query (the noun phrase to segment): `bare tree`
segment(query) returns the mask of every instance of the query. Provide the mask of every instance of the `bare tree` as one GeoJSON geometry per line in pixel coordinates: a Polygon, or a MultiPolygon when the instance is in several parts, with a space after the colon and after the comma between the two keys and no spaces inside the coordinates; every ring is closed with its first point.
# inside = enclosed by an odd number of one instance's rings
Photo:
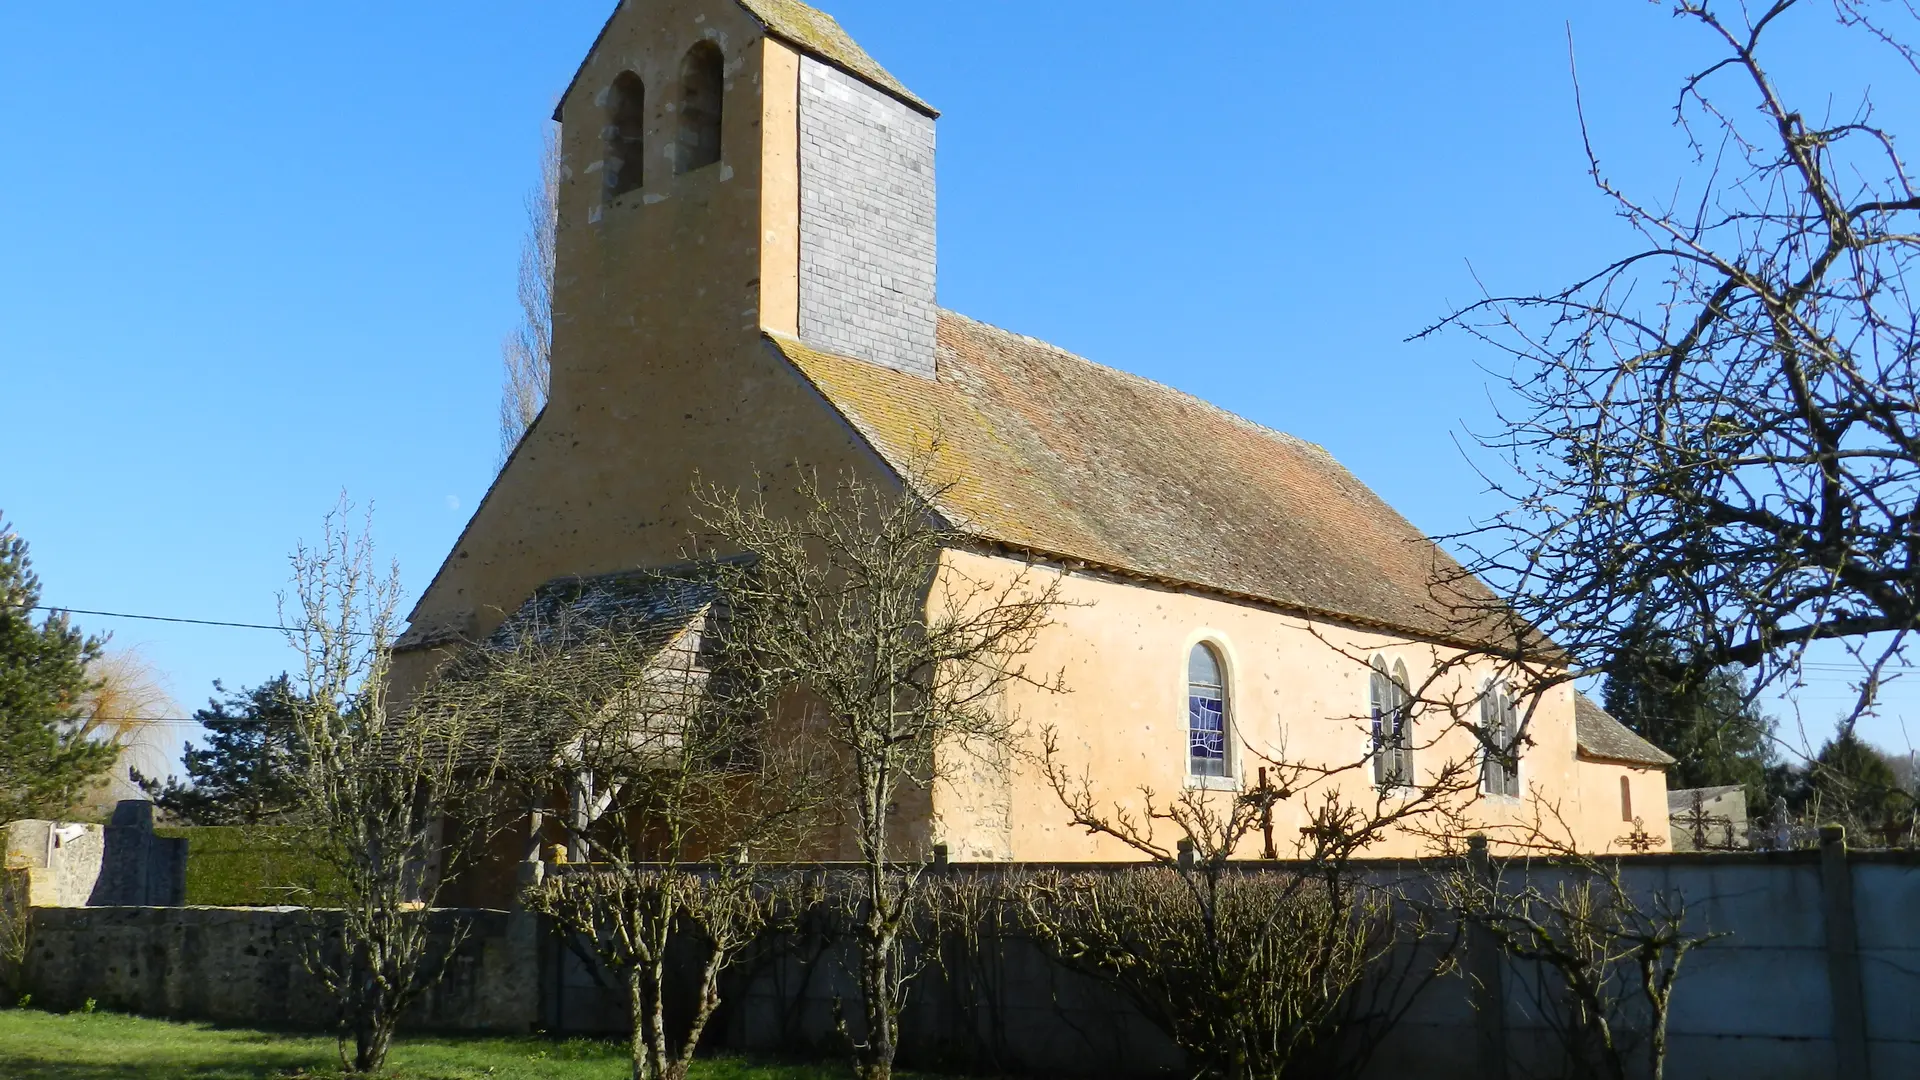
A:
{"type": "Polygon", "coordinates": [[[1763,45],[1820,9],[1883,43],[1911,70],[1920,58],[1877,13],[1910,19],[1912,6],[1848,0],[1743,3],[1673,0],[1673,15],[1703,32],[1716,55],[1681,81],[1674,117],[1695,151],[1696,169],[1671,198],[1642,200],[1609,180],[1582,117],[1591,180],[1639,239],[1637,248],[1554,293],[1487,296],[1422,333],[1461,328],[1512,359],[1511,402],[1479,444],[1494,456],[1486,472],[1509,508],[1459,540],[1469,553],[1464,571],[1496,583],[1520,615],[1564,647],[1577,673],[1610,663],[1637,608],[1682,641],[1665,675],[1684,684],[1729,664],[1754,669],[1753,691],[1794,679],[1809,645],[1836,641],[1860,667],[1855,715],[1868,708],[1920,621],[1920,381],[1914,370],[1920,314],[1908,290],[1920,247],[1920,196],[1867,99],[1836,115],[1829,99],[1802,109],[1768,71],[1763,45]]]}
{"type": "Polygon", "coordinates": [[[557,235],[557,205],[561,166],[560,129],[549,123],[543,130],[540,182],[526,197],[527,229],[520,254],[517,295],[522,315],[521,324],[504,339],[502,347],[503,383],[499,417],[500,462],[502,466],[543,409],[549,392],[551,371],[552,301],[557,235]]]}
{"type": "Polygon", "coordinates": [[[113,771],[87,795],[87,800],[96,804],[141,796],[139,778],[164,775],[178,752],[172,737],[159,718],[179,715],[180,709],[166,689],[162,677],[137,646],[104,651],[86,670],[95,683],[85,698],[86,714],[79,727],[88,738],[114,745],[120,752],[113,771]]]}
{"type": "Polygon", "coordinates": [[[332,912],[313,911],[303,957],[338,1006],[342,1063],[362,1075],[381,1068],[402,1015],[438,978],[464,931],[456,925],[449,940],[434,941],[428,917],[453,865],[484,835],[471,828],[445,829],[447,821],[485,822],[479,808],[491,787],[498,755],[457,694],[441,695],[430,686],[403,708],[388,697],[394,607],[399,595],[397,568],[383,572],[375,565],[369,525],[358,534],[350,531],[345,500],[327,517],[321,543],[294,551],[292,610],[283,598],[282,621],[302,659],[293,707],[303,769],[300,779],[307,842],[341,903],[335,937],[332,912]]]}
{"type": "Polygon", "coordinates": [[[1005,691],[1016,683],[1058,693],[1060,679],[1029,672],[1023,661],[1058,601],[1058,576],[1023,566],[999,580],[971,574],[955,555],[970,544],[934,510],[941,491],[910,477],[900,490],[883,489],[849,476],[830,489],[809,476],[794,490],[803,509],[791,517],[776,514],[758,495],[747,499],[715,489],[703,493],[702,523],[722,546],[754,554],[754,563],[725,577],[733,640],[761,679],[784,694],[778,719],[818,733],[834,751],[850,807],[852,845],[863,865],[853,897],[862,1015],[857,1031],[842,1012],[838,1019],[861,1080],[888,1080],[898,1048],[898,1021],[914,972],[904,948],[913,926],[927,852],[895,832],[901,798],[927,792],[958,755],[1006,752],[1018,741],[1018,718],[1005,703],[1005,691]]]}
{"type": "Polygon", "coordinates": [[[1626,881],[1619,860],[1601,860],[1580,853],[1563,840],[1554,843],[1543,830],[1537,847],[1552,854],[1550,859],[1491,860],[1483,839],[1474,845],[1473,857],[1438,882],[1434,899],[1452,915],[1486,931],[1509,958],[1534,963],[1549,977],[1525,981],[1532,991],[1536,1012],[1548,1023],[1563,1052],[1561,1076],[1621,1080],[1636,1076],[1663,1077],[1667,1050],[1667,1026],[1673,993],[1684,961],[1693,949],[1724,936],[1694,926],[1684,894],[1675,888],[1633,889],[1626,881]]]}
{"type": "MultiPolygon", "coordinates": [[[[1026,923],[1055,954],[1108,980],[1125,993],[1186,1052],[1203,1075],[1232,1078],[1354,1075],[1440,965],[1419,965],[1416,948],[1430,929],[1385,883],[1364,883],[1353,862],[1395,832],[1433,836],[1457,834],[1479,780],[1475,753],[1464,754],[1424,770],[1416,785],[1387,765],[1388,783],[1374,784],[1377,756],[1410,772],[1413,753],[1440,745],[1437,729],[1420,743],[1384,744],[1354,761],[1324,763],[1265,756],[1243,746],[1259,782],[1232,792],[1188,787],[1169,797],[1143,786],[1133,802],[1103,799],[1088,771],[1074,775],[1063,762],[1056,731],[1043,736],[1042,769],[1075,826],[1119,841],[1156,864],[1136,871],[1038,876],[1021,896],[1026,923]],[[1290,864],[1258,868],[1234,861],[1257,835],[1269,861],[1282,856],[1274,834],[1275,809],[1295,800],[1307,802],[1306,823],[1286,844],[1290,864]]],[[[1410,698],[1397,706],[1411,715],[1416,703],[1410,698]]]]}
{"type": "Polygon", "coordinates": [[[791,848],[810,820],[822,793],[818,770],[802,744],[767,725],[765,700],[752,674],[725,667],[715,565],[654,576],[639,618],[624,618],[619,599],[584,590],[576,605],[614,614],[604,623],[582,625],[568,605],[554,622],[512,626],[508,640],[473,657],[461,679],[498,703],[498,729],[515,734],[510,770],[532,806],[565,792],[567,807],[556,817],[586,865],[563,864],[528,891],[527,902],[575,934],[626,984],[632,1021],[632,1075],[638,1080],[685,1077],[706,1025],[721,1002],[720,977],[758,937],[780,908],[782,890],[755,869],[754,854],[791,848]],[[704,949],[684,1029],[668,1030],[668,947],[678,936],[704,949]],[[684,612],[688,623],[663,627],[645,617],[658,605],[684,612]]]}

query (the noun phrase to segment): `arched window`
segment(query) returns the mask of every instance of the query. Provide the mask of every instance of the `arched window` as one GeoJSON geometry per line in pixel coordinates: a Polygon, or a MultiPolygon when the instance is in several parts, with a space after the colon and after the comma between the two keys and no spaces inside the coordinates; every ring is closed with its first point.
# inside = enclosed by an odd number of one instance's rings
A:
{"type": "Polygon", "coordinates": [[[1515,797],[1519,796],[1517,726],[1514,702],[1503,687],[1496,684],[1484,690],[1480,702],[1480,719],[1485,745],[1483,749],[1482,790],[1485,794],[1515,797]]]}
{"type": "Polygon", "coordinates": [[[1413,782],[1412,729],[1407,673],[1404,663],[1396,661],[1390,672],[1385,658],[1376,656],[1372,662],[1370,680],[1371,750],[1375,783],[1382,787],[1406,786],[1413,782]]]}
{"type": "Polygon", "coordinates": [[[1189,659],[1188,715],[1189,723],[1189,774],[1202,777],[1225,777],[1230,775],[1227,754],[1228,722],[1224,676],[1219,656],[1211,646],[1201,642],[1192,648],[1189,659]]]}
{"type": "Polygon", "coordinates": [[[615,78],[609,96],[609,121],[605,131],[607,147],[603,165],[609,194],[615,197],[640,188],[643,183],[644,139],[646,116],[646,98],[644,83],[634,72],[626,71],[615,78]]]}
{"type": "Polygon", "coordinates": [[[1630,822],[1634,820],[1629,776],[1623,775],[1620,778],[1620,792],[1622,816],[1623,821],[1630,822]]]}
{"type": "Polygon", "coordinates": [[[683,173],[720,161],[724,83],[724,60],[720,49],[710,41],[700,41],[690,48],[682,63],[682,93],[679,111],[678,149],[676,155],[677,171],[683,173]]]}

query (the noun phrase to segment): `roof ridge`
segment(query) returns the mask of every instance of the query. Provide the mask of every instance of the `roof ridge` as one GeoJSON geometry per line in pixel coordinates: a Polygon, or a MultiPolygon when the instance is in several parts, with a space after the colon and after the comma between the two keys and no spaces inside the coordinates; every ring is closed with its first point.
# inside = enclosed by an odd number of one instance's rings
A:
{"type": "MultiPolygon", "coordinates": [[[[912,91],[852,38],[833,16],[799,0],[733,0],[767,34],[820,61],[845,72],[926,115],[938,119],[939,111],[912,91]],[[824,20],[824,26],[812,24],[814,19],[824,20]]],[[[564,105],[628,0],[618,0],[556,101],[551,120],[562,123],[564,105]]]]}
{"type": "Polygon", "coordinates": [[[1323,445],[1251,419],[1207,399],[1174,386],[1116,367],[1096,361],[1050,342],[945,308],[938,308],[940,314],[1037,346],[1074,361],[1149,387],[1179,396],[1256,431],[1312,450],[1331,461],[1338,462],[1323,445]]]}

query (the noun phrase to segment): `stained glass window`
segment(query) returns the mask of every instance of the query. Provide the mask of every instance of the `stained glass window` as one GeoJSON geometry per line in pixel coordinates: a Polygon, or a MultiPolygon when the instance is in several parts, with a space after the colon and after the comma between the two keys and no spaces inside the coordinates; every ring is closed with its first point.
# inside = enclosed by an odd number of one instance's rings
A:
{"type": "Polygon", "coordinates": [[[1207,644],[1196,644],[1190,653],[1189,668],[1189,742],[1190,774],[1196,776],[1223,777],[1229,775],[1227,759],[1227,722],[1224,679],[1217,654],[1207,644]]]}

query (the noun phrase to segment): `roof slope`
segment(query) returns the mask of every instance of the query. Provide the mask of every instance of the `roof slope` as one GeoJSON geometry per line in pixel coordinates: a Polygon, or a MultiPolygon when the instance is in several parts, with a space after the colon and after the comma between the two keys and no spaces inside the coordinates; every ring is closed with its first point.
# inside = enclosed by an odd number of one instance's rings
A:
{"type": "Polygon", "coordinates": [[[737,0],[745,9],[761,22],[769,34],[867,81],[928,115],[937,116],[938,111],[907,88],[852,39],[833,17],[797,0],[737,0]]]}
{"type": "Polygon", "coordinates": [[[1675,814],[1692,809],[1696,797],[1703,803],[1709,803],[1735,793],[1740,793],[1741,797],[1740,801],[1744,810],[1744,788],[1740,785],[1720,785],[1690,789],[1670,789],[1667,794],[1668,807],[1671,814],[1675,814]]]}
{"type": "Polygon", "coordinates": [[[511,649],[524,643],[547,648],[566,649],[595,634],[611,631],[620,635],[631,647],[645,652],[663,648],[705,615],[718,600],[719,588],[713,568],[691,564],[687,566],[621,572],[586,578],[562,577],[543,584],[489,636],[488,646],[511,649]]]}
{"type": "MultiPolygon", "coordinates": [[[[797,0],[736,0],[771,36],[864,80],[927,115],[937,117],[938,111],[906,87],[851,38],[833,17],[797,0]]],[[[562,109],[590,59],[624,5],[616,4],[556,105],[552,120],[562,121],[562,109]]]]}
{"type": "MultiPolygon", "coordinates": [[[[1171,388],[1103,366],[1034,340],[943,311],[938,325],[935,381],[824,353],[782,336],[769,338],[897,471],[907,474],[923,461],[932,481],[952,484],[940,507],[957,526],[990,541],[1156,579],[1270,602],[1290,609],[1455,640],[1465,637],[1455,607],[1436,598],[1433,581],[1462,573],[1454,561],[1318,446],[1264,427],[1171,388]]],[[[1473,604],[1489,602],[1492,595],[1468,578],[1473,604]]]]}
{"type": "Polygon", "coordinates": [[[1608,713],[1584,693],[1575,692],[1575,717],[1578,750],[1586,756],[1605,760],[1664,767],[1675,764],[1674,758],[1633,732],[1608,713]]]}

